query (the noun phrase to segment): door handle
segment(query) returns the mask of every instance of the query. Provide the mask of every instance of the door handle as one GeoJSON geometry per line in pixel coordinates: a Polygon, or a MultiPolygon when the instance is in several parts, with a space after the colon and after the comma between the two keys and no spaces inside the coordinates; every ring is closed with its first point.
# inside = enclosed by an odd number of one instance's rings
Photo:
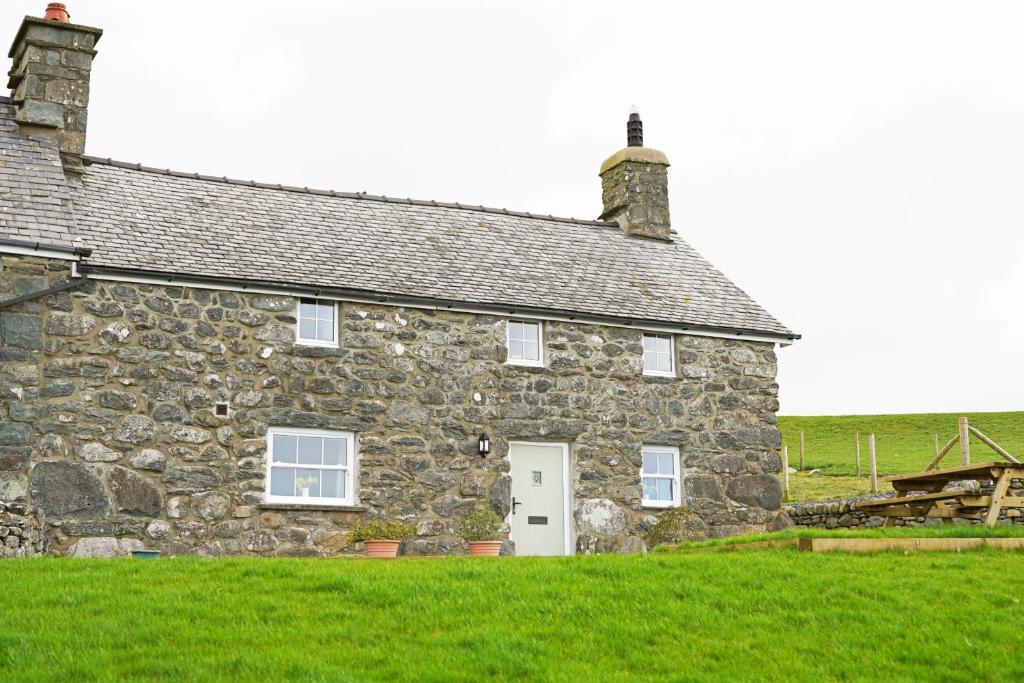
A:
{"type": "Polygon", "coordinates": [[[517,502],[515,497],[513,495],[512,499],[511,510],[511,514],[515,516],[516,506],[524,504],[521,502],[517,502]]]}

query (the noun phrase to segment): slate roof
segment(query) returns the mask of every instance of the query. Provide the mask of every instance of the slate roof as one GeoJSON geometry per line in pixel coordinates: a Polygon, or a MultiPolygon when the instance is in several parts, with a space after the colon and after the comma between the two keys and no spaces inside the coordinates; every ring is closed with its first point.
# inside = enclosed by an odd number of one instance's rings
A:
{"type": "Polygon", "coordinates": [[[33,242],[56,243],[70,245],[75,242],[73,213],[69,187],[66,182],[56,144],[48,140],[37,140],[21,134],[14,118],[14,107],[3,97],[0,101],[0,237],[33,242]]]}
{"type": "Polygon", "coordinates": [[[78,243],[94,251],[84,263],[101,268],[265,282],[441,300],[462,304],[650,322],[797,337],[681,240],[669,243],[627,237],[614,223],[545,217],[494,209],[293,188],[177,173],[89,157],[82,181],[70,184],[74,215],[66,205],[69,188],[60,174],[56,150],[25,140],[11,120],[11,107],[0,106],[0,145],[7,153],[1,160],[33,160],[31,164],[0,166],[0,199],[17,190],[21,198],[0,228],[0,238],[17,236],[78,243]],[[63,211],[46,209],[57,200],[63,211]]]}

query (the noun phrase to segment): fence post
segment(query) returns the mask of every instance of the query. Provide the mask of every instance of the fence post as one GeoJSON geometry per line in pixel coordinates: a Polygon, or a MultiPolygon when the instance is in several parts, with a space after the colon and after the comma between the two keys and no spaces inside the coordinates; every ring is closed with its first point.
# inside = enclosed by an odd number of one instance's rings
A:
{"type": "Polygon", "coordinates": [[[940,452],[939,437],[937,433],[932,436],[934,436],[934,456],[938,456],[939,452],[940,452]]]}
{"type": "Polygon", "coordinates": [[[876,452],[875,435],[871,433],[868,440],[869,448],[870,472],[870,484],[872,493],[877,493],[877,465],[876,452]]]}
{"type": "Polygon", "coordinates": [[[961,463],[963,465],[970,465],[970,460],[969,431],[968,426],[968,417],[959,417],[959,433],[960,441],[961,463]]]}
{"type": "Polygon", "coordinates": [[[782,480],[783,487],[784,501],[788,502],[790,494],[789,479],[789,475],[788,446],[782,446],[782,468],[783,482],[782,480]]]}
{"type": "Polygon", "coordinates": [[[799,465],[799,469],[801,472],[804,471],[804,432],[802,429],[800,432],[800,442],[799,465]]]}
{"type": "Polygon", "coordinates": [[[855,431],[856,451],[856,475],[857,477],[861,476],[861,454],[859,436],[859,431],[855,431]]]}

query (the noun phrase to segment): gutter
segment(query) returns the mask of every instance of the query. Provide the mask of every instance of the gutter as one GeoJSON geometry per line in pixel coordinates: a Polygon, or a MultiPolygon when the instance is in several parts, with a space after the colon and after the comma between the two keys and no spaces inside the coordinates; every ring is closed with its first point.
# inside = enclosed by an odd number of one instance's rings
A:
{"type": "Polygon", "coordinates": [[[85,283],[88,279],[86,275],[81,275],[39,291],[29,293],[9,299],[0,301],[0,309],[5,308],[28,301],[40,298],[62,291],[77,287],[85,283]]]}
{"type": "Polygon", "coordinates": [[[93,252],[92,248],[82,246],[40,242],[41,241],[22,240],[0,237],[0,253],[32,254],[37,252],[43,256],[52,256],[65,259],[89,257],[93,252]]]}
{"type": "Polygon", "coordinates": [[[138,280],[142,278],[164,283],[209,285],[244,291],[261,290],[275,290],[266,293],[287,293],[368,303],[382,303],[432,309],[467,311],[501,315],[517,315],[629,327],[659,329],[670,331],[701,333],[728,338],[743,338],[775,343],[788,344],[800,338],[798,334],[787,334],[743,328],[693,324],[638,318],[589,314],[567,310],[505,304],[482,303],[345,288],[309,286],[282,281],[177,273],[162,271],[119,268],[81,264],[79,271],[99,276],[108,275],[113,279],[138,280]]]}

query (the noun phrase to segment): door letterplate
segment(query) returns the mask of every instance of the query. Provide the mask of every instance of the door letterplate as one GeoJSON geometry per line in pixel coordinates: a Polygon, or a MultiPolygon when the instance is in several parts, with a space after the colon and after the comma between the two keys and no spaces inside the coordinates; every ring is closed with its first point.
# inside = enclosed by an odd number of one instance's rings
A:
{"type": "Polygon", "coordinates": [[[528,516],[528,524],[548,525],[548,518],[545,516],[528,516]]]}

